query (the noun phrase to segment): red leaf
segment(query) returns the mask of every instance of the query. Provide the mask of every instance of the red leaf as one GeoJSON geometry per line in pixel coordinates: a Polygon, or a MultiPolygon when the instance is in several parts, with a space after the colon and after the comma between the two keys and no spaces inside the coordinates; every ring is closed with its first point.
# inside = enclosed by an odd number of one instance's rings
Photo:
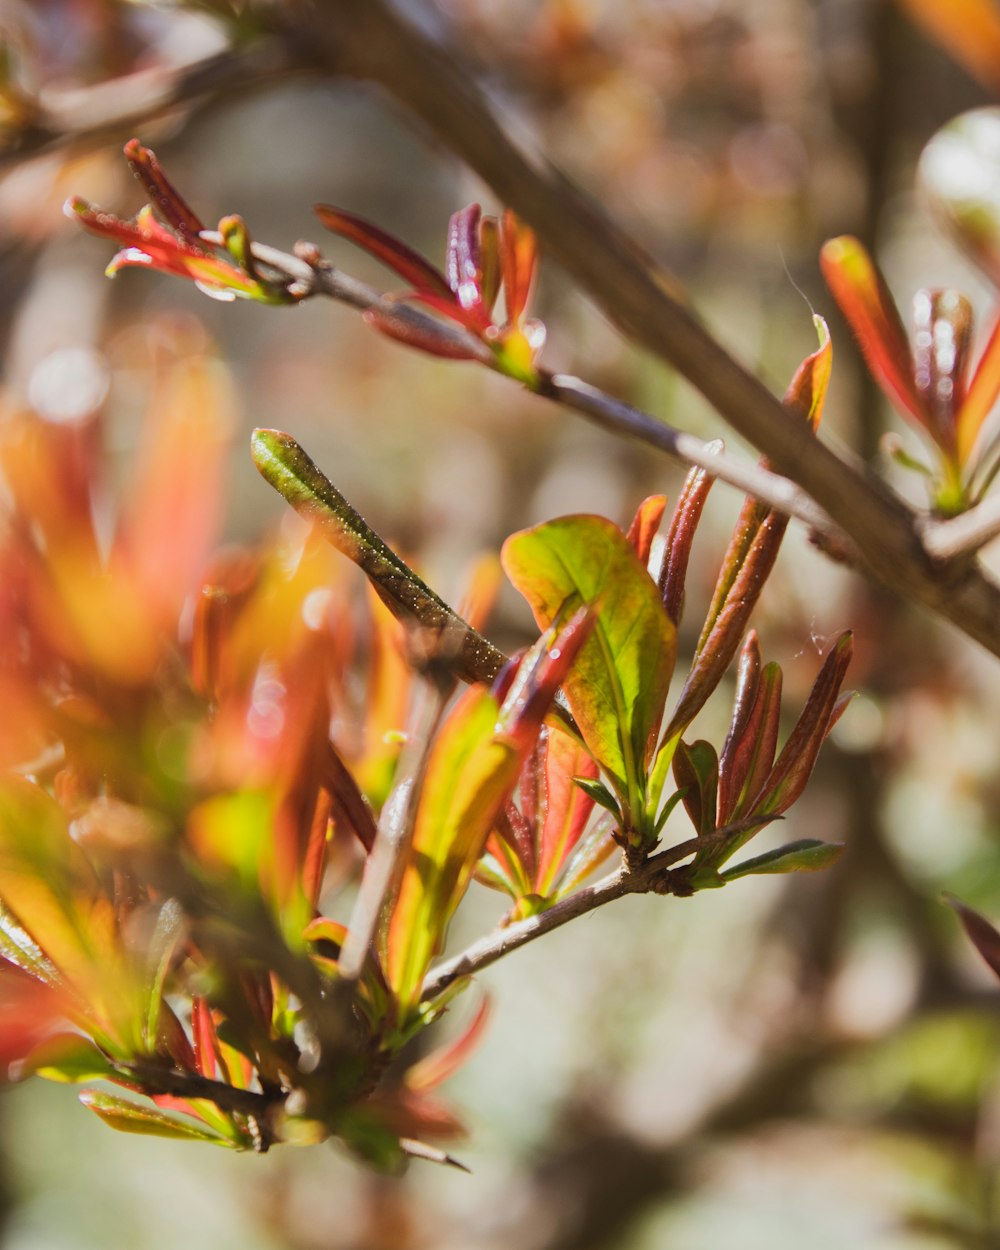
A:
{"type": "Polygon", "coordinates": [[[425,1091],[438,1087],[465,1063],[481,1040],[490,1014],[490,1000],[484,997],[473,1018],[462,1034],[446,1046],[432,1053],[409,1069],[404,1078],[405,1086],[412,1091],[425,1091]]]}
{"type": "Polygon", "coordinates": [[[660,589],[666,613],[676,626],[679,622],[682,611],[686,576],[692,544],[704,505],[714,480],[703,468],[692,469],[687,476],[672,517],[666,540],[666,548],[659,581],[660,589]]]}
{"type": "MultiPolygon", "coordinates": [[[[467,346],[458,341],[451,335],[437,331],[429,325],[420,324],[409,318],[380,310],[368,309],[362,315],[365,322],[387,336],[406,345],[439,357],[450,359],[477,359],[477,353],[471,345],[467,346]]],[[[454,315],[455,306],[448,299],[448,316],[454,315]]],[[[464,317],[456,319],[465,325],[464,317]]]]}
{"type": "Polygon", "coordinates": [[[124,153],[132,171],[143,186],[152,203],[159,211],[165,220],[191,248],[207,253],[210,249],[200,241],[200,232],[206,227],[166,177],[153,151],[143,146],[138,139],[133,138],[125,144],[124,153]]]}
{"type": "Polygon", "coordinates": [[[642,564],[648,566],[652,544],[662,519],[666,505],[666,495],[653,495],[644,500],[639,506],[628,530],[627,537],[642,564]]]}
{"type": "Polygon", "coordinates": [[[511,210],[507,209],[503,214],[501,230],[502,235],[501,248],[506,319],[509,325],[518,325],[522,319],[529,303],[537,266],[537,241],[534,232],[519,220],[511,210]]]}
{"type": "Polygon", "coordinates": [[[329,205],[314,205],[314,211],[323,225],[332,232],[358,245],[390,268],[422,294],[434,292],[451,300],[452,293],[445,278],[438,269],[403,242],[360,217],[329,205]]]}
{"type": "Polygon", "coordinates": [[[449,222],[445,271],[448,284],[458,303],[466,311],[481,310],[483,305],[483,273],[479,231],[481,212],[480,206],[474,203],[453,214],[449,222]]]}
{"type": "Polygon", "coordinates": [[[563,732],[553,729],[546,732],[544,743],[544,814],[542,820],[536,887],[537,894],[549,896],[561,872],[584,832],[595,803],[573,780],[578,776],[594,779],[598,776],[597,766],[583,747],[563,732]]]}
{"type": "Polygon", "coordinates": [[[764,786],[761,796],[753,801],[752,813],[776,815],[786,811],[800,796],[813,769],[821,746],[826,734],[852,654],[852,634],[848,630],[838,638],[827,655],[800,716],[764,786]]]}

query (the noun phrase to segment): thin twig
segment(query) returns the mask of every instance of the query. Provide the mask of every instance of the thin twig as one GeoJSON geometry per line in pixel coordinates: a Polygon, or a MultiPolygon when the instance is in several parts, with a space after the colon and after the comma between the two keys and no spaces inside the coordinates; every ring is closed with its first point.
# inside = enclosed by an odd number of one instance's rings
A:
{"type": "Polygon", "coordinates": [[[284,1097],[240,1088],[197,1074],[163,1067],[152,1061],[144,1061],[116,1064],[117,1070],[127,1079],[135,1081],[146,1095],[169,1095],[175,1097],[210,1101],[222,1110],[262,1118],[284,1097]]]}
{"type": "Polygon", "coordinates": [[[930,555],[941,560],[950,560],[975,553],[1000,535],[1000,495],[993,495],[967,512],[946,520],[928,520],[923,529],[923,543],[930,555]]]}
{"type": "Polygon", "coordinates": [[[146,122],[180,108],[188,109],[223,96],[230,101],[235,93],[256,89],[296,70],[300,57],[290,44],[273,38],[237,49],[227,49],[179,66],[154,66],[89,86],[46,90],[43,98],[23,100],[21,106],[28,120],[12,133],[9,141],[0,151],[0,170],[14,162],[57,148],[88,148],[127,135],[146,122]]]}
{"type": "MultiPolygon", "coordinates": [[[[811,529],[843,545],[847,535],[792,481],[719,448],[718,442],[710,443],[683,432],[569,374],[544,374],[534,393],[583,415],[606,430],[640,440],[684,464],[703,467],[715,477],[804,522],[811,529]]],[[[292,280],[300,299],[322,295],[363,311],[374,311],[409,323],[425,337],[434,337],[472,354],[480,362],[496,369],[497,359],[479,339],[457,326],[448,325],[418,308],[402,302],[342,272],[321,258],[312,244],[300,244],[295,256],[266,245],[253,243],[254,259],[292,280]]],[[[215,247],[223,243],[218,232],[204,231],[202,237],[215,247]]]]}
{"type": "Polygon", "coordinates": [[[381,919],[385,902],[395,886],[410,842],[417,800],[420,794],[429,754],[447,704],[447,694],[429,683],[423,688],[424,702],[412,714],[412,724],[398,769],[398,779],[382,810],[374,846],[366,861],[359,892],[348,923],[348,932],[337,964],[343,980],[356,981],[361,977],[381,919]]]}
{"type": "Polygon", "coordinates": [[[754,820],[731,825],[704,836],[695,837],[649,858],[634,869],[624,865],[594,884],[578,890],[540,914],[514,923],[480,939],[458,955],[433,968],[424,982],[422,998],[431,1000],[460,978],[474,974],[517,949],[573,920],[625,895],[652,892],[668,894],[675,893],[668,870],[691,855],[728,841],[745,826],[761,827],[761,817],[754,820]]]}

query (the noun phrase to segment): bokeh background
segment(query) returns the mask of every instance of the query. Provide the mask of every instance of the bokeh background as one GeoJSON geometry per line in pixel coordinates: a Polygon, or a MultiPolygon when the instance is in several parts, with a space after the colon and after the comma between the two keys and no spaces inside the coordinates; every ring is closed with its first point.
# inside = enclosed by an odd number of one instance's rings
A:
{"type": "MultiPolygon", "coordinates": [[[[629,898],[520,952],[482,977],[495,1002],[487,1040],[450,1087],[472,1130],[459,1152],[471,1176],[416,1163],[403,1178],[376,1178],[328,1145],[252,1158],[111,1133],[64,1088],[35,1082],[0,1095],[0,1239],[11,1250],[161,1250],[181,1244],[224,1250],[851,1250],[926,1250],[1000,1246],[1000,995],[940,899],[944,890],[1000,917],[1000,671],[968,642],[825,560],[794,526],[756,621],[768,657],[786,667],[787,707],[801,703],[828,640],[850,624],[858,647],[850,682],[861,691],[780,839],[812,835],[848,844],[839,865],[820,876],[748,880],[692,900],[629,898]]],[[[224,537],[248,541],[280,523],[283,504],[251,470],[246,443],[254,425],[291,431],[374,526],[408,554],[447,598],[458,599],[475,561],[515,529],[568,511],[598,512],[625,523],[646,493],[676,495],[682,471],[645,448],[617,441],[485,371],[417,355],[370,332],[351,311],[318,300],[290,310],[211,302],[182,281],[133,271],[104,280],[110,249],[63,218],[62,201],[75,192],[129,217],[142,203],[113,139],[34,149],[19,101],[67,97],[141,68],[181,66],[225,46],[230,32],[209,6],[90,0],[6,0],[0,7],[5,83],[0,115],[0,336],[5,404],[34,406],[46,420],[102,422],[111,478],[126,482],[157,373],[191,353],[208,353],[231,404],[232,452],[224,537]]],[[[504,110],[674,272],[721,339],[779,390],[815,342],[811,309],[830,317],[837,357],[824,435],[880,464],[879,438],[897,423],[873,389],[818,277],[817,249],[832,234],[855,232],[876,250],[902,306],[919,286],[959,286],[986,317],[997,296],[938,232],[915,187],[914,165],[927,138],[957,113],[995,98],[889,0],[438,0],[405,6],[464,50],[504,110]]],[[[448,214],[474,198],[497,211],[489,191],[376,92],[355,83],[286,74],[265,86],[151,119],[139,130],[205,220],[239,211],[258,239],[285,248],[306,237],[355,275],[393,285],[368,259],[322,232],[309,207],[321,199],[363,214],[440,260],[448,214]]],[[[721,421],[663,367],[636,353],[544,258],[537,309],[550,330],[544,359],[705,438],[726,433],[721,421]]],[[[706,601],[739,498],[717,486],[696,551],[688,605],[706,601]]],[[[502,594],[488,632],[507,648],[526,640],[530,622],[513,592],[502,594]]],[[[454,927],[455,946],[494,921],[496,898],[475,889],[454,927]]],[[[724,734],[723,698],[705,712],[705,737],[724,734]]]]}

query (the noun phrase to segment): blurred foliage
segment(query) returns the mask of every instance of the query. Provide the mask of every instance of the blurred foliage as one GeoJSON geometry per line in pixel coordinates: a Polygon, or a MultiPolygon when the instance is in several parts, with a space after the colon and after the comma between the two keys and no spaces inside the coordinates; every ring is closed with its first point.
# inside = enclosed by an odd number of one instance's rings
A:
{"type": "MultiPolygon", "coordinates": [[[[469,1178],[415,1169],[400,1181],[369,1178],[326,1150],[246,1161],[117,1138],[42,1084],[9,1091],[1,1107],[8,1164],[6,1245],[201,1244],[335,1250],[531,1246],[546,1250],[715,1250],[719,1245],[917,1250],[995,1245],[1000,1052],[995,1023],[996,987],[937,898],[946,887],[994,919],[1000,915],[997,674],[985,658],[820,559],[793,530],[756,619],[771,654],[781,654],[789,704],[803,705],[818,662],[846,622],[855,627],[854,682],[865,694],[834,732],[828,756],[775,844],[807,836],[848,845],[836,870],[809,878],[761,879],[686,904],[650,898],[624,902],[517,955],[490,975],[498,1001],[480,1052],[452,1084],[478,1121],[469,1178]]],[[[995,294],[943,239],[913,190],[915,159],[928,138],[966,108],[991,104],[997,76],[988,36],[937,35],[978,74],[975,81],[902,12],[944,14],[960,5],[654,0],[449,0],[439,13],[556,160],[604,199],[675,272],[723,339],[770,378],[786,377],[813,345],[805,297],[830,317],[837,354],[826,424],[871,459],[893,422],[820,282],[816,255],[827,235],[856,234],[881,266],[901,306],[921,287],[960,288],[989,326],[995,294]]],[[[214,307],[180,284],[132,274],[104,285],[93,248],[59,214],[68,193],[134,208],[113,147],[12,162],[0,190],[7,391],[18,411],[29,404],[87,456],[98,409],[108,452],[100,472],[126,486],[136,551],[155,552],[128,613],[87,592],[78,621],[112,681],[162,662],[159,629],[176,587],[192,574],[175,526],[192,512],[169,495],[156,522],[157,457],[133,467],[151,408],[198,427],[210,462],[225,455],[226,426],[292,428],[350,497],[452,596],[470,559],[517,528],[569,512],[603,513],[624,524],[640,497],[681,488],[677,471],[547,409],[500,378],[403,352],[337,308],[214,307]]],[[[483,190],[350,85],[289,81],[180,121],[166,118],[143,132],[213,217],[236,204],[257,237],[285,246],[315,229],[310,202],[342,203],[436,255],[440,220],[483,190]]],[[[172,70],[224,44],[226,6],[136,5],[104,0],[37,0],[4,9],[0,139],[16,153],[39,92],[76,88],[141,68],[172,70]]],[[[625,344],[544,265],[535,307],[549,327],[547,359],[708,437],[720,431],[700,404],[625,344]]],[[[707,602],[736,504],[718,488],[707,507],[688,573],[688,595],[707,602]]],[[[280,514],[239,453],[225,534],[248,542],[280,514]]],[[[390,705],[367,746],[357,743],[367,791],[385,796],[390,705]]],[[[503,594],[490,634],[510,650],[533,634],[523,606],[503,594]]],[[[473,887],[453,937],[467,941],[495,916],[495,898],[473,887]]],[[[167,788],[180,744],[136,732],[134,751],[154,756],[167,788]]],[[[311,547],[324,587],[345,581],[341,566],[311,547]]],[[[354,585],[345,632],[374,611],[354,585]]],[[[698,731],[721,742],[727,724],[710,705],[698,731]]],[[[338,262],[367,276],[363,260],[330,247],[338,262]]],[[[107,549],[110,522],[99,509],[97,539],[107,549]]],[[[682,620],[679,649],[698,642],[682,620]]]]}

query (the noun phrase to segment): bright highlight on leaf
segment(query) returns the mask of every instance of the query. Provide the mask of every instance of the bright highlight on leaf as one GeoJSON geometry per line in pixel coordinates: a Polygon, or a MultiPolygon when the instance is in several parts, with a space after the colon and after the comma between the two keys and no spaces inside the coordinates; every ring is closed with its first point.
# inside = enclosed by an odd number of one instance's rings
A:
{"type": "Polygon", "coordinates": [[[569,604],[593,607],[596,626],[564,684],[569,704],[590,751],[609,777],[619,801],[626,829],[641,821],[644,773],[660,722],[675,659],[676,630],[664,611],[657,589],[621,531],[610,522],[593,515],[561,518],[510,537],[503,547],[502,558],[507,575],[530,604],[540,627],[547,628],[569,604]]]}

